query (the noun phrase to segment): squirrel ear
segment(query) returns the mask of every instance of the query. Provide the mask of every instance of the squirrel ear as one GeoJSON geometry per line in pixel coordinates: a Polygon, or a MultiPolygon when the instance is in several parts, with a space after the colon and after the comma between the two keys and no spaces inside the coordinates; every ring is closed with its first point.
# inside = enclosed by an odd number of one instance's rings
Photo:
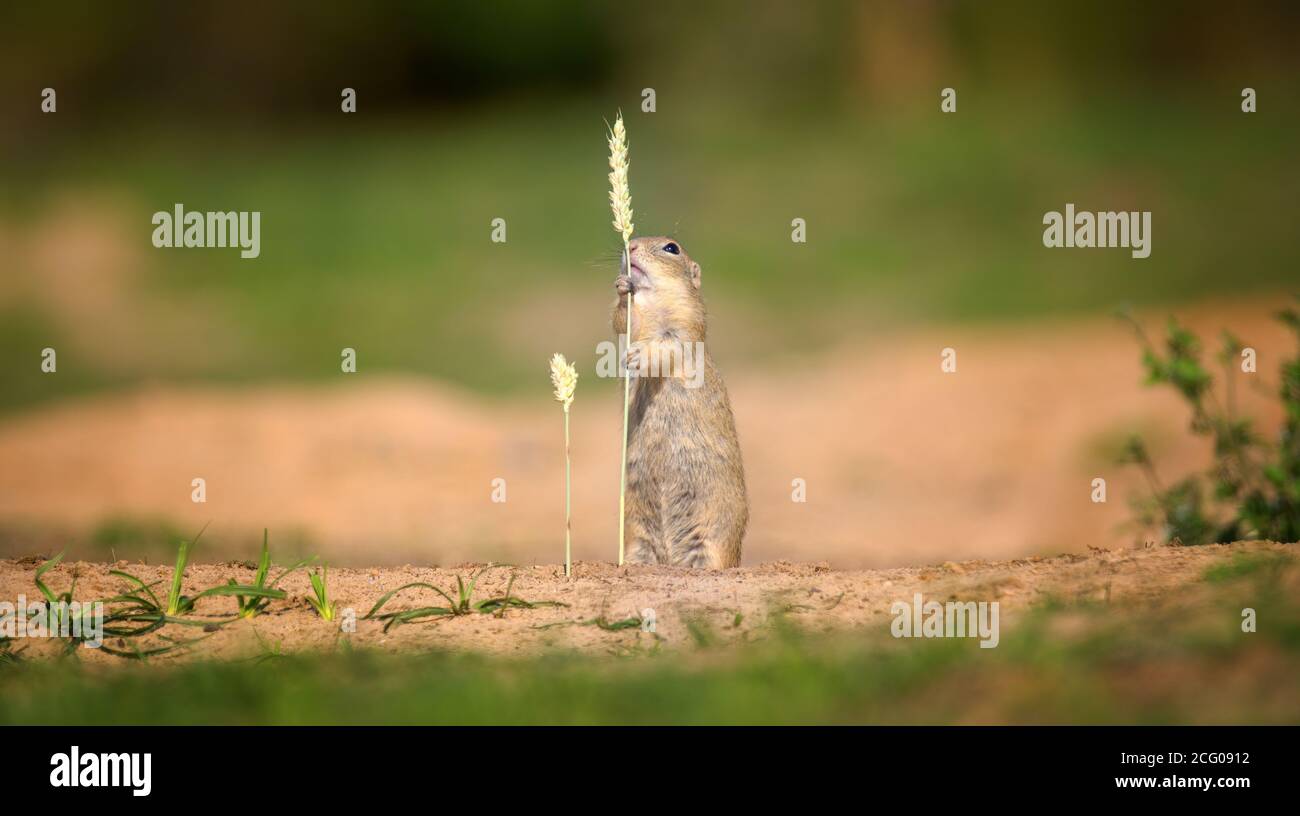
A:
{"type": "Polygon", "coordinates": [[[690,268],[690,274],[693,285],[698,289],[701,285],[701,266],[696,262],[692,261],[690,268]]]}

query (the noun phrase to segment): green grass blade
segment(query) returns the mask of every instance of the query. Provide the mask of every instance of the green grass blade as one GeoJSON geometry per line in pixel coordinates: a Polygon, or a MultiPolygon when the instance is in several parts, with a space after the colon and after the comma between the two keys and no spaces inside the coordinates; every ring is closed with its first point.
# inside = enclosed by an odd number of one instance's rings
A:
{"type": "Polygon", "coordinates": [[[57,604],[57,597],[42,580],[43,575],[61,562],[64,556],[65,552],[61,552],[53,558],[45,562],[36,570],[34,578],[35,584],[50,604],[57,604]]]}
{"type": "Polygon", "coordinates": [[[423,582],[413,582],[399,587],[383,595],[376,603],[363,619],[370,619],[375,617],[380,608],[384,606],[390,599],[398,593],[404,590],[414,588],[423,588],[431,590],[439,594],[454,608],[457,602],[447,593],[434,585],[423,582]]]}
{"type": "Polygon", "coordinates": [[[146,583],[139,578],[123,571],[115,570],[110,570],[108,574],[123,578],[135,584],[138,588],[130,594],[141,591],[147,593],[154,606],[160,608],[161,604],[156,596],[150,588],[152,585],[146,583]]]}
{"type": "Polygon", "coordinates": [[[176,641],[166,646],[143,649],[135,648],[131,651],[125,651],[112,648],[103,643],[99,648],[107,654],[128,659],[143,660],[153,656],[164,654],[193,645],[211,636],[212,632],[186,641],[176,641]]]}
{"type": "Polygon", "coordinates": [[[287,597],[286,591],[272,588],[250,585],[244,585],[228,583],[203,590],[188,598],[191,607],[195,601],[205,597],[220,596],[246,596],[252,598],[262,598],[282,600],[287,597]]]}
{"type": "Polygon", "coordinates": [[[264,527],[264,537],[259,566],[253,583],[257,586],[264,586],[270,564],[268,536],[269,536],[268,530],[264,527]]]}
{"type": "Polygon", "coordinates": [[[175,615],[193,608],[192,600],[184,598],[181,594],[181,588],[184,570],[188,561],[190,547],[198,542],[208,525],[206,523],[193,540],[182,540],[178,552],[177,560],[168,600],[167,615],[175,615]]]}
{"type": "Polygon", "coordinates": [[[454,608],[440,607],[423,607],[400,612],[388,613],[378,618],[386,621],[384,628],[386,633],[397,626],[425,618],[455,616],[459,614],[454,608]]]}
{"type": "Polygon", "coordinates": [[[181,590],[184,570],[187,562],[190,543],[188,540],[182,540],[178,552],[177,559],[168,596],[167,614],[174,615],[179,612],[182,604],[181,590]]]}

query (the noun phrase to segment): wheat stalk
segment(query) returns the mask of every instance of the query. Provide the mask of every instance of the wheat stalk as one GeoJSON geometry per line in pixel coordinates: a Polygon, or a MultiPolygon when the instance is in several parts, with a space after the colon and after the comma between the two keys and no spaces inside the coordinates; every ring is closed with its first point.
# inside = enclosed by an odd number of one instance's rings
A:
{"type": "MultiPolygon", "coordinates": [[[[628,180],[628,147],[623,119],[620,112],[608,137],[610,156],[609,163],[611,171],[609,175],[610,187],[609,197],[614,219],[612,223],[615,230],[620,233],[624,244],[624,257],[630,277],[630,248],[629,243],[633,230],[631,198],[628,180]]],[[[630,372],[625,369],[622,448],[619,503],[619,542],[618,565],[623,566],[625,558],[625,536],[627,457],[629,425],[630,389],[630,372]]],[[[632,333],[633,293],[629,288],[627,304],[626,327],[626,347],[630,349],[632,333]]]]}
{"type": "Polygon", "coordinates": [[[569,417],[571,405],[574,399],[578,376],[575,365],[567,363],[565,356],[557,353],[550,360],[550,370],[555,399],[562,404],[564,413],[565,447],[565,507],[566,529],[565,552],[565,577],[571,577],[571,481],[569,417]]]}

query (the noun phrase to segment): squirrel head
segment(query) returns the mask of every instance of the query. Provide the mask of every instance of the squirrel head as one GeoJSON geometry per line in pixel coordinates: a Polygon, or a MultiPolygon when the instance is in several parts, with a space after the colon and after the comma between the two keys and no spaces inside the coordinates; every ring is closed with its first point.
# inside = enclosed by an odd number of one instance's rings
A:
{"type": "Polygon", "coordinates": [[[633,289],[638,292],[643,289],[666,289],[691,294],[690,290],[698,291],[701,284],[701,266],[691,259],[679,242],[669,237],[656,237],[640,237],[632,239],[629,243],[633,289]]]}
{"type": "Polygon", "coordinates": [[[637,314],[650,324],[645,327],[697,339],[703,339],[705,318],[701,288],[701,266],[691,259],[679,242],[670,237],[636,237],[629,242],[630,276],[637,314]]]}

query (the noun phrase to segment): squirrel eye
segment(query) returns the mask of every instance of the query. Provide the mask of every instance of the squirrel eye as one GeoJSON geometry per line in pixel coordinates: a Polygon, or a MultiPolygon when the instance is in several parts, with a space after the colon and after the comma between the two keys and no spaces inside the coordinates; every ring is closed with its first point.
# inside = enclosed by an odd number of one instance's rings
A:
{"type": "Polygon", "coordinates": [[[680,250],[677,244],[671,242],[664,245],[663,248],[664,251],[675,255],[679,254],[680,250]]]}

